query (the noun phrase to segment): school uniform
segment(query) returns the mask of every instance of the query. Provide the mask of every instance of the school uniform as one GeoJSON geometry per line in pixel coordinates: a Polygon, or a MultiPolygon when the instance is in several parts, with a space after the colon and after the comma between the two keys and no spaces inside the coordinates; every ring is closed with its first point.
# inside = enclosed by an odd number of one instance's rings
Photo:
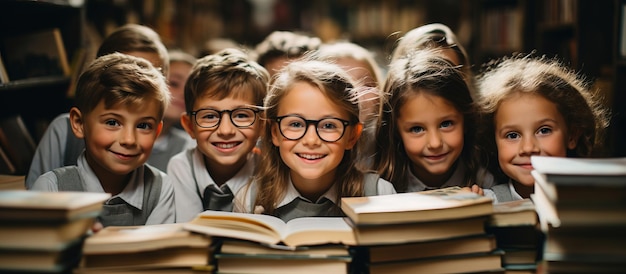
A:
{"type": "Polygon", "coordinates": [[[177,217],[176,222],[187,222],[191,220],[199,213],[209,209],[213,210],[232,211],[235,195],[250,181],[259,160],[259,156],[254,153],[249,153],[246,164],[230,179],[220,187],[215,182],[207,170],[203,153],[196,148],[192,148],[178,154],[171,159],[168,165],[168,175],[171,179],[174,186],[176,201],[176,209],[177,217]]]}
{"type": "MultiPolygon", "coordinates": [[[[439,187],[432,187],[428,186],[424,183],[411,172],[409,172],[408,180],[407,185],[407,192],[416,192],[434,189],[444,188],[449,187],[456,186],[460,186],[463,181],[464,183],[465,177],[466,168],[463,163],[459,163],[456,167],[451,177],[439,187]]],[[[484,176],[481,188],[488,188],[492,186],[494,182],[494,178],[492,174],[488,172],[483,167],[479,171],[483,178],[484,176]]]]}
{"type": "Polygon", "coordinates": [[[511,180],[510,179],[507,183],[503,184],[494,185],[489,189],[483,189],[484,196],[492,198],[494,204],[504,202],[510,201],[521,200],[524,198],[519,194],[517,193],[511,180]]]}
{"type": "MultiPolygon", "coordinates": [[[[71,128],[69,113],[63,113],[56,117],[50,124],[42,137],[34,154],[28,174],[25,180],[25,185],[26,189],[30,189],[35,180],[44,173],[60,167],[73,165],[77,165],[77,160],[85,147],[84,140],[76,137],[71,128]]],[[[151,155],[147,161],[147,163],[165,172],[169,159],[186,148],[194,146],[195,142],[183,130],[172,128],[167,132],[163,132],[155,142],[151,155]]]]}
{"type": "MultiPolygon", "coordinates": [[[[174,198],[174,189],[166,174],[159,170],[146,164],[141,166],[132,172],[128,184],[120,193],[111,197],[104,203],[104,207],[99,219],[104,226],[115,225],[145,225],[169,223],[173,223],[175,219],[174,198]]],[[[33,183],[32,190],[39,191],[77,191],[105,193],[105,192],[94,172],[88,164],[84,152],[77,158],[77,165],[58,168],[43,174],[33,183]]]]}
{"type": "MultiPolygon", "coordinates": [[[[337,199],[336,187],[332,187],[327,191],[316,201],[312,201],[300,195],[290,179],[286,193],[280,203],[278,203],[273,215],[281,219],[286,222],[295,218],[317,216],[344,216],[339,206],[334,203],[337,199]]],[[[373,173],[367,173],[365,179],[365,196],[395,194],[396,192],[392,184],[373,173]]],[[[252,184],[249,191],[241,192],[246,197],[238,197],[237,200],[248,206],[244,212],[253,213],[253,200],[256,194],[256,190],[257,184],[252,184]]]]}

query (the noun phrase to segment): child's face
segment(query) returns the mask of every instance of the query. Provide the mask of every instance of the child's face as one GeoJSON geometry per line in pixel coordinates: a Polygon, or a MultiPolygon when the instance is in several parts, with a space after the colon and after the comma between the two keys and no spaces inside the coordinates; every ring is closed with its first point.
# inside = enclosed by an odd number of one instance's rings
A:
{"type": "Polygon", "coordinates": [[[533,169],[530,160],[530,155],[555,156],[566,156],[567,149],[574,149],[576,145],[575,139],[568,137],[565,120],[554,103],[541,96],[532,94],[521,94],[505,100],[500,105],[494,117],[495,129],[495,137],[498,153],[499,164],[503,171],[513,180],[527,186],[534,186],[534,179],[529,173],[533,169]]]}
{"type": "MultiPolygon", "coordinates": [[[[197,143],[197,149],[203,153],[209,169],[221,170],[219,172],[225,172],[236,171],[244,165],[247,159],[248,154],[252,151],[256,144],[262,129],[262,124],[259,119],[258,114],[252,114],[247,118],[255,118],[254,122],[250,125],[246,127],[237,127],[231,120],[236,119],[239,114],[231,112],[223,112],[217,126],[212,128],[204,128],[199,126],[195,121],[202,118],[200,115],[183,115],[181,121],[184,128],[197,143]]],[[[250,99],[245,99],[230,97],[219,100],[205,95],[197,99],[193,108],[195,112],[202,109],[212,109],[218,111],[232,110],[244,108],[255,109],[254,102],[250,99]]],[[[218,118],[219,114],[216,114],[214,118],[218,118]]]]}
{"type": "Polygon", "coordinates": [[[418,178],[428,185],[432,182],[441,182],[448,178],[453,172],[452,167],[461,154],[464,143],[464,117],[455,107],[446,100],[440,97],[426,93],[421,93],[412,97],[401,107],[397,121],[398,131],[405,148],[406,153],[413,164],[413,171],[418,178]]]}
{"type": "Polygon", "coordinates": [[[128,174],[145,163],[150,155],[155,141],[161,129],[161,122],[159,114],[160,104],[155,100],[137,107],[127,107],[121,103],[107,110],[102,100],[92,112],[82,116],[82,123],[76,133],[78,138],[84,138],[85,142],[87,159],[96,174],[106,173],[120,175],[128,174]]]}
{"type": "Polygon", "coordinates": [[[181,114],[185,112],[184,89],[185,82],[187,81],[190,71],[191,73],[192,66],[185,62],[176,61],[178,62],[170,62],[170,70],[168,80],[168,84],[169,90],[171,94],[171,102],[169,106],[165,112],[165,118],[174,120],[177,122],[180,120],[181,114]]]}
{"type": "MultiPolygon", "coordinates": [[[[342,160],[346,150],[352,149],[360,134],[354,125],[346,126],[344,135],[338,140],[333,142],[328,142],[321,140],[316,131],[315,124],[289,124],[299,128],[306,127],[306,132],[302,138],[295,140],[289,140],[282,135],[278,123],[272,122],[272,143],[279,148],[279,152],[283,162],[291,169],[291,178],[296,188],[303,195],[322,192],[327,189],[334,183],[336,169],[342,160]]],[[[294,84],[280,102],[277,113],[279,117],[287,115],[296,115],[308,120],[318,120],[326,118],[337,118],[345,120],[350,120],[348,114],[326,96],[317,88],[307,83],[302,82],[294,84]]],[[[323,125],[316,125],[323,128],[323,125]]],[[[283,127],[283,131],[288,130],[283,127]]]]}

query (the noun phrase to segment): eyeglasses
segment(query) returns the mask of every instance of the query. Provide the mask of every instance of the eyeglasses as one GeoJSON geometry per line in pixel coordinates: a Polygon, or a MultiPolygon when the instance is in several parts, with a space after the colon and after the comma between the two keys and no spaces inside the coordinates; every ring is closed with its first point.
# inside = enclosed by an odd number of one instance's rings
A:
{"type": "Polygon", "coordinates": [[[221,121],[222,116],[224,113],[228,113],[231,121],[235,126],[239,128],[243,128],[251,126],[256,121],[259,109],[251,108],[237,108],[232,110],[221,110],[221,111],[213,109],[201,109],[191,112],[191,116],[195,116],[195,121],[198,126],[202,128],[215,128],[219,126],[221,121]]]}
{"type": "Polygon", "coordinates": [[[284,137],[289,140],[299,140],[305,135],[308,129],[311,124],[315,125],[316,133],[320,139],[326,142],[333,142],[337,141],[343,137],[347,126],[353,124],[352,122],[337,118],[326,118],[319,120],[308,120],[296,115],[288,115],[275,118],[278,123],[279,130],[284,137]]]}

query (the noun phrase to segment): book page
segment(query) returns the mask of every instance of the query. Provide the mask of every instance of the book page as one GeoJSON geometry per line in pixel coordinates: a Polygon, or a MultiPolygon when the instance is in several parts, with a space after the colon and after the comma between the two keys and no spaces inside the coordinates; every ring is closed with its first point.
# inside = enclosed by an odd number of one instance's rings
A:
{"type": "Polygon", "coordinates": [[[207,210],[201,213],[191,221],[183,225],[184,229],[213,236],[217,236],[248,240],[269,244],[275,244],[281,242],[281,236],[284,232],[286,224],[280,219],[276,217],[267,215],[216,211],[207,210]]]}
{"type": "Polygon", "coordinates": [[[289,246],[309,245],[328,244],[341,244],[352,245],[356,244],[353,231],[350,225],[345,221],[343,217],[304,217],[290,220],[287,224],[287,227],[282,236],[284,243],[289,246]]]}
{"type": "Polygon", "coordinates": [[[541,173],[552,174],[590,175],[626,175],[626,157],[612,158],[575,158],[561,157],[539,156],[531,156],[531,162],[534,169],[541,173]]]}

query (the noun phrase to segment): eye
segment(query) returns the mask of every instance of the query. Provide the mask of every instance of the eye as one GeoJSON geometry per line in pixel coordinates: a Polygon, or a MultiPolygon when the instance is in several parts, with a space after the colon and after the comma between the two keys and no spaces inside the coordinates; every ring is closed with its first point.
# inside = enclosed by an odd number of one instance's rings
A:
{"type": "Polygon", "coordinates": [[[200,117],[203,119],[208,119],[210,120],[217,119],[218,115],[215,113],[206,113],[200,117]]]}
{"type": "Polygon", "coordinates": [[[446,128],[450,127],[454,125],[453,121],[447,120],[449,121],[444,121],[440,124],[440,128],[446,128]]]}
{"type": "Polygon", "coordinates": [[[544,127],[540,128],[537,132],[537,134],[542,135],[546,135],[552,133],[552,129],[548,127],[544,127]]]}
{"type": "Polygon", "coordinates": [[[248,119],[252,117],[252,116],[249,112],[243,111],[236,111],[238,112],[233,112],[233,114],[232,114],[234,119],[248,119]]]}
{"type": "Polygon", "coordinates": [[[515,132],[509,132],[504,135],[505,139],[518,139],[522,136],[521,135],[515,132]]]}
{"type": "Polygon", "coordinates": [[[415,133],[421,133],[425,131],[425,129],[423,127],[419,126],[414,126],[414,127],[409,128],[410,132],[415,133]]]}
{"type": "Polygon", "coordinates": [[[104,124],[108,126],[118,126],[120,125],[117,120],[111,119],[109,119],[105,121],[104,124]]]}
{"type": "Polygon", "coordinates": [[[331,130],[336,129],[340,126],[338,126],[339,121],[328,120],[324,120],[320,122],[318,126],[320,129],[331,130]]]}
{"type": "Polygon", "coordinates": [[[288,126],[291,128],[299,128],[304,127],[304,123],[302,121],[296,120],[291,120],[293,121],[289,121],[288,126]]]}
{"type": "Polygon", "coordinates": [[[148,130],[153,129],[153,125],[150,123],[145,122],[143,123],[139,123],[137,126],[137,128],[148,130]]]}

